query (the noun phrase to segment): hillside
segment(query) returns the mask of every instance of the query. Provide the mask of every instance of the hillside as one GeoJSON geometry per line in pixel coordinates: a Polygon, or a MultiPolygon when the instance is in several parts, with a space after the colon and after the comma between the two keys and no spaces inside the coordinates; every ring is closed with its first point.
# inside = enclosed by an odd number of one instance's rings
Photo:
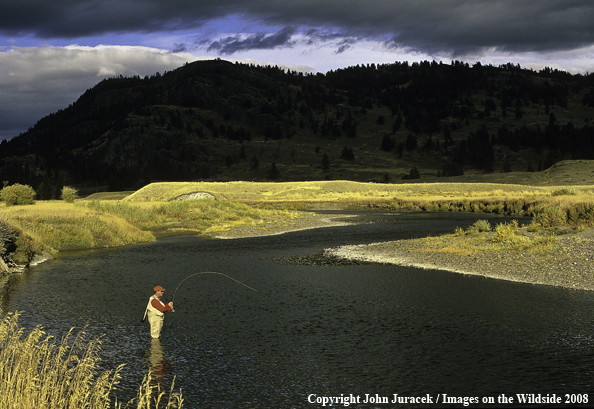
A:
{"type": "Polygon", "coordinates": [[[560,160],[594,159],[594,75],[582,76],[547,69],[537,72],[510,65],[498,67],[465,64],[457,61],[450,64],[426,63],[358,66],[316,75],[285,72],[275,67],[259,67],[216,60],[191,63],[167,73],[146,77],[114,78],[100,82],[68,107],[39,120],[29,131],[0,144],[0,176],[4,182],[31,184],[41,199],[54,198],[64,184],[76,186],[84,193],[136,189],[153,181],[302,180],[349,180],[369,182],[400,182],[409,177],[418,182],[488,175],[488,179],[505,183],[505,172],[540,172],[560,160]]]}

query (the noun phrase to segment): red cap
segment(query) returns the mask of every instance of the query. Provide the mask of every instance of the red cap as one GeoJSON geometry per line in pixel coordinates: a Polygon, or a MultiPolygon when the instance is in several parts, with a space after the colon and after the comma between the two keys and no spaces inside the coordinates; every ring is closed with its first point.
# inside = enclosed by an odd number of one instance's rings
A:
{"type": "Polygon", "coordinates": [[[155,287],[154,288],[155,293],[157,291],[165,291],[165,289],[159,285],[158,285],[155,287]]]}

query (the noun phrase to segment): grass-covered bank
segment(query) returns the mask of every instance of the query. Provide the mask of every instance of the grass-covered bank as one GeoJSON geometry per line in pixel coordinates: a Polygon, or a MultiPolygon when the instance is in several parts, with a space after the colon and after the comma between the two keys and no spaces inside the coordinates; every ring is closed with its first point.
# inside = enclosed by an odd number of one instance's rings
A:
{"type": "Polygon", "coordinates": [[[488,213],[512,216],[533,216],[543,209],[550,207],[558,207],[568,212],[568,218],[579,218],[594,201],[594,185],[534,186],[511,184],[479,183],[431,183],[387,184],[365,183],[346,181],[318,181],[316,182],[283,182],[279,183],[245,182],[166,182],[150,184],[122,200],[127,203],[149,203],[153,201],[169,201],[193,193],[204,193],[220,199],[250,204],[262,208],[281,208],[301,210],[327,207],[338,208],[360,207],[398,211],[438,211],[488,213]]]}
{"type": "Polygon", "coordinates": [[[5,252],[10,251],[9,247],[13,247],[11,258],[16,264],[26,265],[35,254],[47,253],[53,255],[62,250],[119,246],[152,241],[157,237],[168,235],[197,235],[229,230],[238,226],[250,225],[263,228],[279,221],[286,223],[299,216],[298,212],[278,209],[259,209],[245,204],[224,201],[200,200],[137,203],[108,200],[104,201],[88,201],[80,200],[74,203],[67,203],[63,201],[38,201],[31,205],[13,206],[6,206],[2,209],[3,217],[3,225],[16,229],[18,233],[14,235],[14,243],[3,242],[5,252]]]}
{"type": "Polygon", "coordinates": [[[156,200],[172,200],[188,194],[202,193],[223,199],[246,203],[262,209],[293,209],[300,210],[325,207],[342,208],[358,207],[396,211],[433,211],[488,213],[510,216],[539,217],[539,223],[548,227],[569,225],[576,229],[594,225],[594,186],[567,185],[542,187],[485,183],[426,183],[404,184],[379,184],[344,181],[316,182],[295,182],[273,183],[238,182],[219,183],[197,182],[169,182],[150,184],[122,200],[126,203],[149,204],[156,200]]]}

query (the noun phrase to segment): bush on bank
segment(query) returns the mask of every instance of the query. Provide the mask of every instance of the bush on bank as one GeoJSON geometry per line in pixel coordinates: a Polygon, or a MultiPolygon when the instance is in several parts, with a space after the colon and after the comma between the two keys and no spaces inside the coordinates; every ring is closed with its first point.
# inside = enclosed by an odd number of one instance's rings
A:
{"type": "Polygon", "coordinates": [[[16,183],[10,186],[4,187],[0,192],[0,198],[5,202],[7,206],[18,205],[26,205],[33,204],[36,193],[31,186],[16,183]]]}
{"type": "Polygon", "coordinates": [[[61,197],[63,200],[69,203],[73,203],[78,197],[78,191],[74,188],[68,186],[64,186],[62,190],[61,197]]]}

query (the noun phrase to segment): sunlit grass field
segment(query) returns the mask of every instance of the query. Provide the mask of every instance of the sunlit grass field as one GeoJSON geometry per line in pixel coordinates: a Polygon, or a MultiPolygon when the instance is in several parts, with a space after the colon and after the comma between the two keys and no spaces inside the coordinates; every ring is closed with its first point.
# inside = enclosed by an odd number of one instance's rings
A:
{"type": "Polygon", "coordinates": [[[594,196],[594,161],[575,160],[559,162],[545,171],[528,173],[523,172],[476,174],[403,183],[365,183],[343,180],[304,182],[174,182],[152,183],[122,199],[127,202],[158,201],[171,201],[184,194],[199,192],[208,192],[220,200],[224,200],[251,203],[308,202],[349,202],[353,203],[390,202],[413,200],[422,203],[471,200],[531,200],[557,202],[561,196],[566,203],[577,203],[591,200],[594,196]],[[562,196],[559,192],[566,192],[562,196]]]}
{"type": "Polygon", "coordinates": [[[96,211],[88,207],[59,201],[38,201],[34,205],[5,207],[2,211],[4,219],[10,224],[20,229],[36,242],[43,243],[49,252],[53,249],[82,248],[109,246],[117,246],[146,241],[154,240],[154,236],[150,232],[144,231],[126,221],[125,219],[96,211]]]}
{"type": "Polygon", "coordinates": [[[154,201],[148,202],[126,202],[110,200],[100,201],[87,201],[81,200],[74,203],[67,203],[63,201],[39,201],[32,205],[20,206],[2,206],[2,217],[6,222],[23,232],[26,239],[21,240],[18,252],[13,258],[15,262],[26,263],[31,254],[45,251],[53,255],[58,250],[120,246],[137,243],[153,241],[159,236],[172,235],[198,235],[218,231],[224,231],[242,225],[264,225],[266,221],[291,219],[299,216],[298,212],[278,209],[260,209],[236,202],[206,200],[196,200],[165,202],[154,201]]]}
{"type": "Polygon", "coordinates": [[[207,192],[220,199],[233,201],[258,203],[259,202],[339,202],[364,203],[380,201],[414,200],[420,202],[458,201],[467,199],[510,200],[529,198],[543,200],[553,196],[562,189],[571,190],[571,201],[575,202],[594,197],[594,186],[552,186],[542,187],[508,184],[480,183],[434,183],[388,184],[364,183],[348,181],[317,181],[313,182],[282,182],[276,183],[254,182],[171,182],[153,183],[126,197],[125,202],[171,201],[182,195],[197,192],[207,192]]]}
{"type": "Polygon", "coordinates": [[[544,172],[538,172],[532,179],[539,180],[546,177],[547,185],[534,185],[472,182],[414,183],[389,184],[346,181],[284,182],[166,182],[150,184],[135,192],[98,193],[70,204],[63,201],[39,201],[32,205],[4,206],[1,215],[6,222],[21,230],[28,239],[20,243],[20,253],[15,261],[26,263],[28,257],[42,249],[50,253],[66,249],[108,247],[151,241],[160,236],[171,235],[198,235],[229,230],[241,226],[250,225],[263,230],[274,224],[285,224],[292,219],[300,216],[300,210],[322,207],[329,203],[340,208],[353,206],[401,211],[453,211],[500,214],[514,216],[533,216],[545,208],[555,207],[566,213],[566,220],[577,227],[582,219],[588,219],[583,225],[591,225],[590,211],[594,200],[594,185],[576,184],[589,178],[594,172],[594,161],[565,161],[544,172]],[[194,193],[207,193],[212,199],[175,200],[181,196],[194,193]]]}

